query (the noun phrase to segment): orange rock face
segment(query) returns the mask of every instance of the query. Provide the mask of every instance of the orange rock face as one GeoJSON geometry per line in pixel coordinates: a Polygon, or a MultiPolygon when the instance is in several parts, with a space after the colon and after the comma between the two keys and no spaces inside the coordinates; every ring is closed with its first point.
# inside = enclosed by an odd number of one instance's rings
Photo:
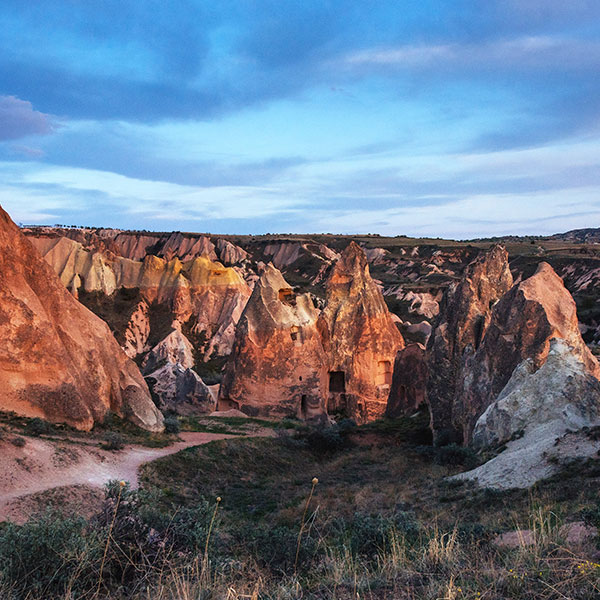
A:
{"type": "Polygon", "coordinates": [[[485,335],[490,322],[493,306],[510,288],[513,282],[508,263],[508,254],[502,246],[496,246],[479,257],[467,267],[460,283],[449,289],[441,315],[434,327],[428,346],[429,379],[427,385],[427,393],[435,442],[439,444],[461,441],[461,432],[453,424],[453,413],[457,400],[457,393],[462,381],[467,374],[464,369],[465,353],[476,351],[485,335]]]}
{"type": "Polygon", "coordinates": [[[393,365],[397,352],[404,347],[404,341],[393,321],[380,290],[370,276],[366,255],[358,245],[352,241],[335,265],[327,283],[327,303],[319,319],[319,324],[328,364],[328,382],[327,391],[329,412],[339,411],[361,423],[379,418],[384,414],[391,383],[393,365]]]}
{"type": "Polygon", "coordinates": [[[578,326],[575,302],[560,278],[548,263],[540,263],[536,272],[532,277],[512,287],[493,308],[489,325],[480,346],[466,362],[465,369],[469,374],[458,393],[459,401],[455,408],[453,419],[456,426],[462,429],[464,442],[469,443],[477,419],[496,398],[507,383],[516,367],[525,359],[531,359],[534,369],[538,369],[546,362],[552,339],[562,339],[572,348],[575,355],[580,359],[588,373],[596,378],[600,378],[600,367],[582,339],[578,326]]]}
{"type": "Polygon", "coordinates": [[[318,312],[309,294],[296,295],[277,269],[269,263],[256,284],[251,297],[238,323],[233,351],[227,364],[219,396],[218,410],[235,408],[253,416],[259,415],[275,417],[295,416],[307,420],[323,419],[326,414],[324,395],[327,379],[326,360],[317,326],[318,312]]]}
{"type": "Polygon", "coordinates": [[[153,404],[147,387],[135,364],[121,350],[105,323],[80,304],[63,286],[50,266],[45,263],[4,211],[0,210],[0,336],[3,341],[0,347],[0,408],[27,416],[38,416],[54,422],[65,422],[79,429],[88,430],[110,410],[151,431],[162,431],[162,416],[153,404]]]}

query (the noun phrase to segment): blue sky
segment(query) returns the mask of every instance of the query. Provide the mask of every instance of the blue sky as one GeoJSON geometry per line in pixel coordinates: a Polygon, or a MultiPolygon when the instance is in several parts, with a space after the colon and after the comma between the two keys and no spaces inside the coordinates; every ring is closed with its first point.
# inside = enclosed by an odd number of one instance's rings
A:
{"type": "Polygon", "coordinates": [[[16,222],[82,224],[140,229],[202,231],[220,233],[315,232],[427,235],[462,238],[508,234],[541,234],[600,225],[600,3],[595,0],[369,0],[273,1],[43,0],[3,0],[0,10],[0,202],[16,222]]]}

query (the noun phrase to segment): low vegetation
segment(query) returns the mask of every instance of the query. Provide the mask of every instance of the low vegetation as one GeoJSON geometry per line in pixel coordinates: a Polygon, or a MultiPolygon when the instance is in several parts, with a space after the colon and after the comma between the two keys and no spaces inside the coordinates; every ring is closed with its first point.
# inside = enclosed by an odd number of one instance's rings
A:
{"type": "Polygon", "coordinates": [[[577,547],[567,545],[561,525],[572,519],[600,526],[600,461],[594,460],[572,464],[559,475],[526,491],[501,492],[475,488],[472,484],[445,478],[471,465],[476,457],[453,448],[439,451],[421,443],[422,424],[418,418],[357,427],[350,421],[330,430],[281,429],[276,438],[242,438],[217,441],[166,457],[144,466],[140,491],[115,481],[107,488],[103,510],[90,520],[48,511],[22,526],[6,523],[0,530],[0,597],[15,600],[94,598],[184,600],[215,598],[240,599],[349,598],[470,599],[586,599],[600,597],[600,563],[594,541],[577,547]],[[499,548],[493,541],[500,532],[529,529],[531,538],[513,548],[499,548]]]}

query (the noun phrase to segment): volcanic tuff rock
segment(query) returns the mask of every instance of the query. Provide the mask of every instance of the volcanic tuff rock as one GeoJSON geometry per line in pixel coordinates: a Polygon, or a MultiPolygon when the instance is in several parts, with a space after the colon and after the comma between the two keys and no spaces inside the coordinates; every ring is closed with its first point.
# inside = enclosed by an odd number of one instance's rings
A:
{"type": "Polygon", "coordinates": [[[184,415],[209,414],[215,410],[216,402],[208,387],[193,369],[185,367],[177,363],[167,362],[161,364],[153,371],[146,375],[146,379],[153,395],[161,409],[184,415]]]}
{"type": "Polygon", "coordinates": [[[480,485],[494,488],[528,487],[540,479],[548,477],[559,471],[561,463],[577,458],[598,456],[598,443],[588,433],[588,428],[600,426],[600,381],[590,374],[579,353],[568,345],[563,339],[555,338],[550,340],[550,347],[545,363],[536,370],[533,358],[527,358],[518,365],[496,401],[490,405],[477,422],[473,436],[473,444],[477,447],[498,446],[505,443],[505,450],[478,468],[460,475],[462,479],[477,479],[480,485]]]}
{"type": "Polygon", "coordinates": [[[309,294],[296,295],[277,269],[270,263],[265,268],[237,325],[234,347],[226,367],[219,395],[219,410],[235,408],[253,416],[258,415],[283,417],[291,415],[306,419],[322,419],[326,414],[326,408],[323,401],[326,382],[326,361],[316,324],[318,313],[309,294]]]}
{"type": "MultiPolygon", "coordinates": [[[[152,255],[147,255],[139,261],[85,249],[80,243],[64,237],[31,237],[32,241],[50,265],[55,269],[64,285],[77,294],[80,288],[88,292],[100,292],[111,297],[120,289],[137,289],[148,307],[154,303],[164,306],[171,316],[183,323],[187,321],[194,334],[203,336],[205,346],[203,350],[206,359],[213,354],[225,355],[229,353],[233,342],[235,325],[250,295],[250,288],[233,268],[227,268],[204,255],[185,262],[173,256],[168,260],[152,255]]],[[[131,352],[144,348],[149,332],[144,339],[146,325],[142,323],[145,308],[139,305],[132,310],[132,314],[124,335],[129,356],[136,356],[131,352]]],[[[170,256],[174,253],[166,250],[176,242],[166,242],[162,250],[170,256]]],[[[178,252],[186,256],[189,252],[183,247],[178,252]]],[[[134,236],[125,236],[127,241],[134,236]]],[[[139,254],[132,250],[132,256],[139,254]]]]}
{"type": "Polygon", "coordinates": [[[426,390],[428,374],[427,355],[424,346],[418,343],[408,345],[398,352],[394,364],[392,381],[385,416],[389,418],[396,418],[413,412],[426,403],[427,397],[426,390]]]}
{"type": "Polygon", "coordinates": [[[62,285],[55,274],[5,213],[0,208],[0,336],[4,342],[0,346],[0,384],[2,388],[1,409],[32,417],[37,416],[56,422],[65,422],[79,429],[89,429],[110,410],[151,431],[162,431],[162,416],[152,401],[147,387],[136,366],[119,347],[106,324],[80,304],[62,285]]]}
{"type": "Polygon", "coordinates": [[[454,413],[455,424],[462,428],[465,442],[470,441],[472,432],[477,420],[498,397],[519,365],[528,359],[530,367],[537,371],[547,360],[553,339],[562,339],[571,349],[571,353],[581,363],[583,371],[595,378],[600,377],[600,367],[582,339],[578,327],[575,302],[561,280],[548,263],[540,263],[534,275],[511,288],[493,308],[491,318],[483,339],[477,350],[466,362],[465,369],[468,374],[459,392],[460,403],[454,413]]]}
{"type": "Polygon", "coordinates": [[[328,408],[330,412],[340,411],[360,422],[365,422],[383,416],[392,378],[392,366],[398,350],[404,348],[404,341],[392,319],[379,288],[371,278],[365,253],[357,244],[351,242],[335,265],[327,282],[327,303],[319,319],[319,323],[329,371],[328,408]]]}
{"type": "Polygon", "coordinates": [[[185,369],[194,367],[193,347],[189,340],[183,335],[179,329],[175,329],[153,348],[146,357],[143,364],[145,373],[148,373],[155,369],[161,364],[167,362],[180,365],[185,369]]]}
{"type": "Polygon", "coordinates": [[[465,355],[477,349],[485,335],[490,322],[492,308],[502,295],[510,289],[513,280],[508,264],[508,254],[503,246],[495,246],[479,257],[467,267],[460,283],[451,286],[447,293],[440,317],[435,325],[428,344],[429,379],[427,389],[435,443],[442,444],[454,441],[461,441],[460,429],[453,422],[453,414],[458,401],[458,389],[463,378],[467,376],[465,368],[465,355]]]}

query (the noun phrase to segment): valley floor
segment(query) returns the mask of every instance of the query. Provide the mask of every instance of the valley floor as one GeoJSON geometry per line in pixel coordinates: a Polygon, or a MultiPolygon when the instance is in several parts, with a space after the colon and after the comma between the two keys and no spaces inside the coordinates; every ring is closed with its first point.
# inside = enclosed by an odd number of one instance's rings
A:
{"type": "MultiPolygon", "coordinates": [[[[501,491],[477,488],[473,483],[447,479],[481,460],[464,447],[431,448],[421,420],[404,419],[361,427],[341,426],[315,431],[298,425],[277,429],[276,437],[243,437],[222,439],[170,453],[143,465],[139,472],[139,489],[112,485],[90,519],[54,511],[36,517],[21,527],[9,524],[0,529],[0,570],[5,578],[0,597],[18,600],[81,599],[147,600],[254,599],[290,600],[303,598],[448,600],[561,599],[588,600],[600,597],[600,552],[595,527],[600,526],[600,461],[593,459],[565,464],[560,473],[526,490],[501,491]]],[[[85,495],[81,488],[70,488],[70,495],[85,495]]],[[[196,423],[195,429],[215,427],[196,423]]],[[[234,427],[243,431],[241,418],[234,427]]]]}

